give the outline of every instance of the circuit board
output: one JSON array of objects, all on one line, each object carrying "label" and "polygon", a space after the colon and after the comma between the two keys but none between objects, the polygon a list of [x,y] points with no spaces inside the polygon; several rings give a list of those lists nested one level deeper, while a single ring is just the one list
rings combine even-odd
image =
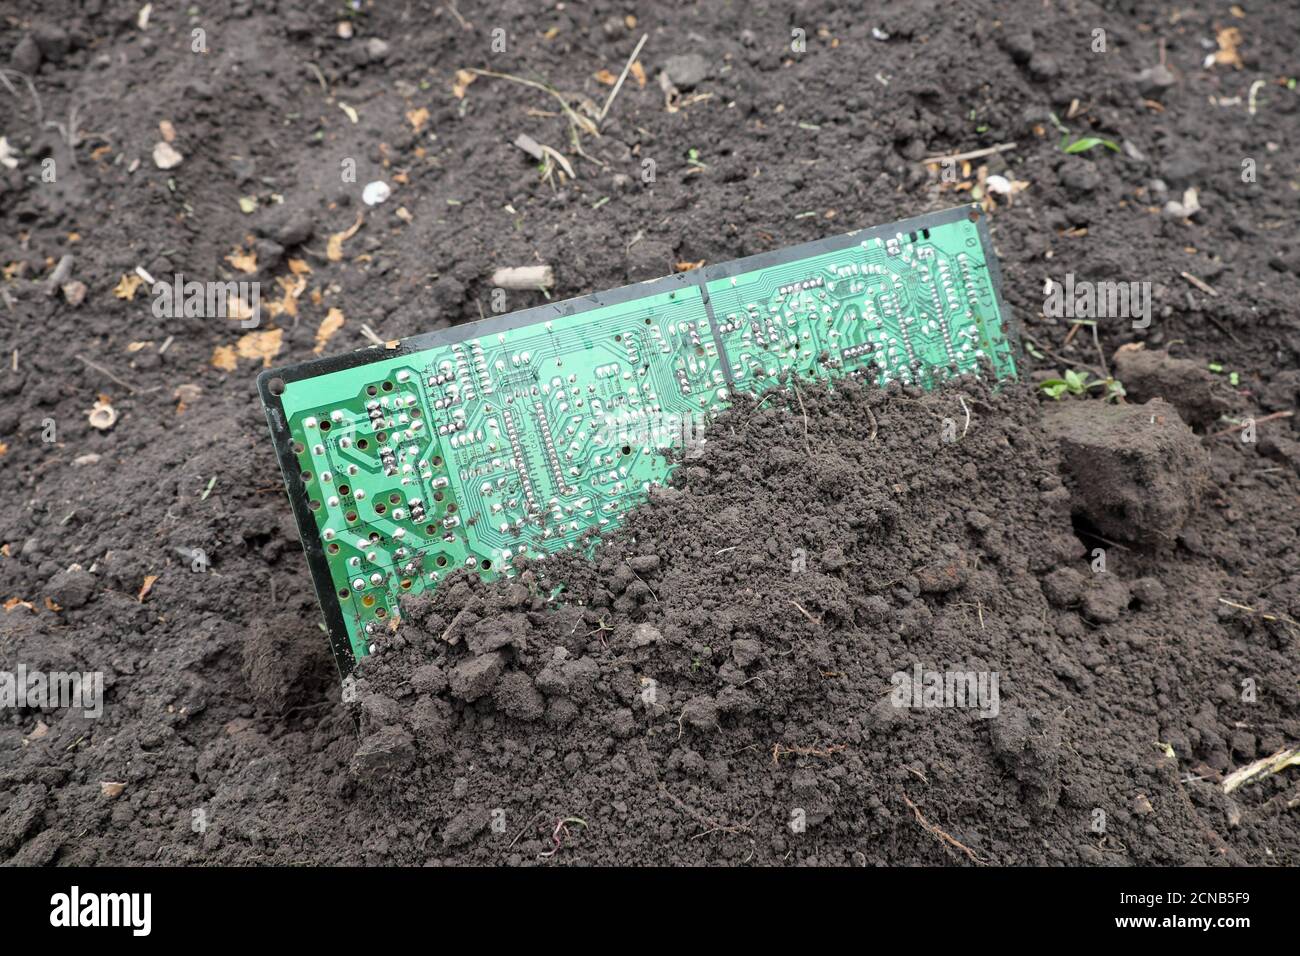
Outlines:
[{"label": "circuit board", "polygon": [[896,380],[928,389],[965,373],[1014,378],[1019,345],[1002,309],[998,269],[978,207],[968,206],[562,302],[264,373],[257,381],[336,657],[344,675],[395,624],[403,598],[428,591],[460,567],[490,578],[512,575],[517,557],[539,558],[564,549],[586,553],[707,437],[707,427],[737,392],[762,393],[791,375],[828,383],[847,375],[885,385]]}]

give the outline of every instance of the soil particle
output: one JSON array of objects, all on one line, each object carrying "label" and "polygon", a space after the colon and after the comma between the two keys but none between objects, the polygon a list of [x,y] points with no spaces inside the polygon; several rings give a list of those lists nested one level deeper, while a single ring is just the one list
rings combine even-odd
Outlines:
[{"label": "soil particle", "polygon": [[990,738],[996,756],[1022,788],[1022,799],[1031,810],[1041,813],[1054,808],[1061,797],[1060,754],[1062,740],[1059,725],[1054,719],[1038,711],[1015,705],[1006,705],[1000,715],[990,720]]},{"label": "soil particle", "polygon": [[1083,594],[1082,605],[1082,615],[1095,623],[1115,623],[1127,609],[1132,598],[1129,587],[1120,579],[1109,573],[1099,573],[1093,575]]},{"label": "soil particle", "polygon": [[452,669],[449,676],[449,687],[453,696],[467,703],[472,702],[491,692],[506,665],[506,656],[498,652],[493,652],[477,657],[471,657],[464,660]]},{"label": "soil particle", "polygon": [[1199,504],[1208,476],[1209,455],[1170,404],[1154,399],[1144,405],[1114,405],[1092,402],[1066,402],[1048,409],[1045,422],[1060,444],[1063,462],[1075,489],[1074,507],[1105,536],[1152,545],[1170,545]]}]

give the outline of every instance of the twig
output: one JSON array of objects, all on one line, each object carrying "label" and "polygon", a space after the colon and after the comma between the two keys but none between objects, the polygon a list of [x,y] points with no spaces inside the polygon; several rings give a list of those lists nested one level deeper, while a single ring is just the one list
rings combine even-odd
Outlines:
[{"label": "twig", "polygon": [[900,791],[901,798],[913,812],[916,820],[919,825],[947,845],[960,850],[967,855],[970,860],[978,865],[984,863],[972,850],[938,827],[928,822],[919,809],[906,795]]},{"label": "twig", "polygon": [[866,411],[871,424],[871,430],[867,440],[871,441],[876,439],[878,432],[878,426],[876,418],[871,408],[867,406]]},{"label": "twig", "polygon": [[808,746],[799,746],[789,747],[779,742],[773,745],[772,754],[772,761],[774,765],[779,765],[780,756],[792,755],[807,756],[828,757],[845,750],[847,745],[841,744],[833,744],[823,748]]},{"label": "twig", "polygon": [[467,21],[459,11],[455,3],[452,2],[447,5],[450,11],[464,30],[469,31],[473,29],[472,24]]},{"label": "twig", "polygon": [[126,389],[132,394],[137,394],[137,389],[122,379],[106,368],[90,360],[79,354],[73,356],[82,362],[87,366],[100,372],[108,377],[112,380]]},{"label": "twig", "polygon": [[995,146],[974,150],[962,153],[928,157],[920,160],[920,164],[925,165],[936,164],[946,162],[958,162],[1004,152],[1016,148],[1017,143],[1003,143]]},{"label": "twig", "polygon": [[792,600],[788,602],[795,607],[799,612],[815,626],[821,626],[821,619],[814,616],[801,605],[797,602]]},{"label": "twig", "polygon": [[40,98],[29,75],[15,69],[0,68],[0,81],[14,97],[18,98],[18,92],[9,79],[9,75],[19,78],[23,81],[33,99],[36,113],[36,124],[39,129],[44,129],[43,110]]},{"label": "twig", "polygon": [[1188,282],[1205,293],[1213,297],[1218,297],[1217,291],[1207,283],[1186,271],[1183,271],[1179,274]]},{"label": "twig", "polygon": [[965,439],[971,420],[971,414],[969,409],[965,402],[964,396],[958,396],[959,403],[965,415],[965,420],[961,438]]},{"label": "twig", "polygon": [[594,123],[589,119],[578,114],[557,90],[545,84],[511,74],[502,73],[475,68],[471,68],[467,71],[473,74],[502,79],[543,91],[557,100],[561,105],[567,117],[578,127],[592,135],[598,136],[599,132]]},{"label": "twig", "polygon": [[1044,345],[1030,334],[1022,330],[1022,337],[1029,342],[1048,357],[1060,363],[1066,367],[1076,367],[1085,369],[1103,378],[1107,377],[1102,370],[1083,362],[1074,362],[1061,356]]},{"label": "twig", "polygon": [[328,85],[323,73],[315,62],[307,61],[305,65],[315,76],[320,86],[322,91],[328,93]]},{"label": "twig", "polygon": [[[1294,416],[1294,410],[1287,410],[1269,414],[1253,420],[1253,424],[1257,425],[1266,422]],[[1248,423],[1244,421],[1236,425],[1210,434],[1207,436],[1213,438],[1234,433],[1248,427]]]},{"label": "twig", "polygon": [[1216,598],[1220,603],[1233,608],[1257,615],[1265,620],[1272,621],[1278,621],[1295,626],[1300,626],[1300,622],[1295,621],[1285,616],[1266,613],[1245,605],[1230,601],[1223,598]]},{"label": "twig", "polygon": [[625,65],[615,85],[611,91],[598,117],[598,124],[603,122],[614,100],[620,91],[628,75],[642,48],[648,39],[648,33],[643,35]]},{"label": "twig", "polygon": [[1092,337],[1100,359],[1104,379],[1109,380],[1110,376],[1104,353],[1099,338],[1097,323],[1092,323]]}]

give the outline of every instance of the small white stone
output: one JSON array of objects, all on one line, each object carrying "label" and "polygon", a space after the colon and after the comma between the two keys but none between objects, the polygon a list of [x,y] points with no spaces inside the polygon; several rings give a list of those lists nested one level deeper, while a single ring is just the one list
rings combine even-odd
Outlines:
[{"label": "small white stone", "polygon": [[391,195],[391,189],[382,179],[368,183],[364,188],[362,198],[366,205],[371,206],[377,205],[386,201]]},{"label": "small white stone", "polygon": [[154,146],[152,155],[155,165],[159,168],[165,170],[173,169],[181,164],[183,157],[175,148],[165,141],[160,141]]}]

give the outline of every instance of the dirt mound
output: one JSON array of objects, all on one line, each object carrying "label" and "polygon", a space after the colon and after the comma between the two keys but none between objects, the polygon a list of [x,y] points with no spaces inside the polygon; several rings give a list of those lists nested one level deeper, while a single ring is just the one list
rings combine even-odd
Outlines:
[{"label": "dirt mound", "polygon": [[[776,395],[727,416],[701,458],[687,461],[680,486],[662,490],[591,563],[570,557],[527,565],[515,583],[487,587],[468,575],[413,606],[398,633],[357,671],[362,742],[353,764],[362,797],[397,828],[390,850],[402,863],[453,854],[456,860],[528,862],[564,854],[586,862],[783,861],[796,851],[809,863],[896,862],[902,859],[1015,862],[1212,861],[1213,853],[1185,829],[1188,811],[1174,768],[1151,738],[1102,724],[1113,678],[1089,628],[1158,628],[1160,582],[1091,572],[1070,524],[1070,505],[1051,440],[1023,392],[993,395],[972,383],[932,395],[840,389],[833,394],[802,394],[808,421]],[[963,438],[945,443],[944,426],[966,406],[974,414]],[[1030,819],[1055,849],[1046,854],[1016,838]],[[1108,840],[1089,840],[1089,821],[1098,810],[1110,815]],[[964,704],[943,696],[954,673],[972,692]],[[1078,405],[1113,430],[1105,404]],[[920,819],[942,828],[957,844],[938,838]],[[1155,799],[1161,814],[1129,812]],[[1092,759],[1099,740],[1114,760]]]}]

